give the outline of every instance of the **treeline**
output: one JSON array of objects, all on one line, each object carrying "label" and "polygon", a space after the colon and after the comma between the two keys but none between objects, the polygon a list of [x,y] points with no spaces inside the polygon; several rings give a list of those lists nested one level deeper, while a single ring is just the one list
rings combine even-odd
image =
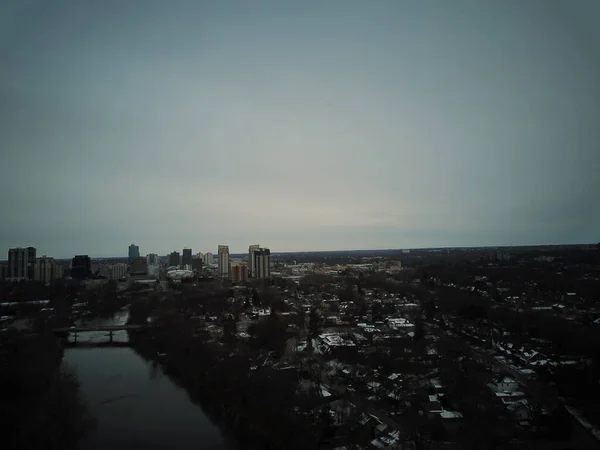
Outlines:
[{"label": "treeline", "polygon": [[11,331],[0,334],[0,423],[3,449],[36,450],[63,450],[76,449],[80,440],[94,427],[94,421],[81,395],[77,379],[71,370],[61,366],[61,350],[58,342],[53,336],[35,335],[26,335]]},{"label": "treeline", "polygon": [[[116,281],[110,280],[104,284],[88,287],[77,280],[60,279],[48,284],[41,282],[26,280],[16,283],[0,283],[0,301],[10,303],[10,305],[0,307],[0,314],[5,315],[36,318],[42,308],[46,308],[46,313],[40,318],[46,318],[52,315],[52,326],[66,325],[65,321],[72,313],[72,306],[76,303],[86,304],[79,309],[84,309],[99,317],[112,317],[126,302],[126,298],[118,295]],[[48,300],[48,304],[32,304],[30,301]]]}]

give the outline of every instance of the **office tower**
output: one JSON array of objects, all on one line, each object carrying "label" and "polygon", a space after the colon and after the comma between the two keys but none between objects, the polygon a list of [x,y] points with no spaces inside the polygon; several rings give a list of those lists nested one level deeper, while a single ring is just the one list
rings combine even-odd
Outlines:
[{"label": "office tower", "polygon": [[8,254],[8,274],[7,278],[16,280],[21,279],[34,279],[34,272],[36,256],[36,249],[33,247],[28,247],[26,248],[10,248]]},{"label": "office tower", "polygon": [[192,250],[188,248],[184,248],[183,251],[182,259],[182,263],[184,266],[187,265],[191,266],[192,264]]},{"label": "office tower", "polygon": [[270,250],[267,248],[261,248],[254,251],[253,260],[254,274],[254,278],[263,279],[270,277]]},{"label": "office tower", "polygon": [[89,255],[77,255],[72,259],[71,268],[71,277],[79,279],[83,279],[87,278],[91,276],[91,261]]},{"label": "office tower", "polygon": [[136,258],[140,256],[139,250],[139,246],[135,245],[136,244],[131,244],[129,247],[129,251],[128,255],[129,263],[131,263],[132,262],[134,258]]},{"label": "office tower", "polygon": [[231,263],[231,281],[237,283],[247,281],[248,273],[248,266],[238,261],[236,261]]},{"label": "office tower", "polygon": [[198,259],[202,261],[204,261],[204,254],[200,252],[198,252],[195,257],[197,258],[195,259]]},{"label": "office tower", "polygon": [[218,272],[220,276],[225,277],[229,276],[229,247],[226,245],[218,245]]},{"label": "office tower", "polygon": [[137,256],[139,257],[134,258],[131,264],[130,271],[131,275],[147,275],[148,271],[148,267],[147,260],[145,257],[141,257]]},{"label": "office tower", "polygon": [[151,253],[147,255],[147,261],[148,265],[155,265],[159,264],[159,257],[158,255],[154,253]]},{"label": "office tower", "polygon": [[180,256],[179,252],[175,251],[168,255],[168,265],[171,266],[179,266],[180,264]]},{"label": "office tower", "polygon": [[117,263],[110,266],[110,269],[109,274],[110,274],[109,278],[114,279],[119,279],[126,278],[128,269],[128,265],[124,263]]},{"label": "office tower", "polygon": [[255,245],[249,245],[248,262],[249,277],[254,277],[254,265],[253,267],[254,259],[254,252],[258,250],[261,246],[257,244]]},{"label": "office tower", "polygon": [[202,271],[202,267],[203,263],[202,264],[202,259],[195,258],[193,259],[192,260],[192,265],[191,263],[192,270],[200,272]]},{"label": "office tower", "polygon": [[212,265],[214,261],[213,260],[213,254],[210,252],[208,252],[204,254],[203,259],[203,263],[206,265]]},{"label": "office tower", "polygon": [[36,260],[34,271],[34,280],[39,281],[45,282],[49,282],[55,279],[62,277],[62,266],[58,265],[53,258],[44,255]]}]

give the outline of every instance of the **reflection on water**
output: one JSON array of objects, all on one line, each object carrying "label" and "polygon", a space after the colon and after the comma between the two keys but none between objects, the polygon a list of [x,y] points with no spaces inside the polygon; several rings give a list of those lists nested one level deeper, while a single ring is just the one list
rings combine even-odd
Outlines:
[{"label": "reflection on water", "polygon": [[[72,348],[65,351],[65,362],[76,370],[84,394],[97,421],[97,428],[84,441],[81,448],[85,450],[110,449],[210,449],[229,450],[235,447],[224,440],[218,428],[210,422],[200,407],[191,402],[186,392],[172,383],[156,364],[146,362],[130,348]],[[80,333],[77,340],[106,340],[105,332],[95,333]],[[98,326],[125,322],[97,322]],[[127,320],[126,312],[115,320]],[[123,331],[125,341],[127,336]]]}]

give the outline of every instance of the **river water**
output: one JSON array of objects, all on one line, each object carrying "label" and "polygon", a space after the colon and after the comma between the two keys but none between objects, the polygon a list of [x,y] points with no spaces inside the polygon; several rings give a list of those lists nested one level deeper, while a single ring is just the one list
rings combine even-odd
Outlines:
[{"label": "river water", "polygon": [[[173,383],[157,366],[144,360],[129,347],[105,348],[70,348],[65,351],[64,362],[76,371],[83,393],[96,420],[96,429],[85,438],[81,446],[81,450],[190,449],[233,450],[236,446],[229,440],[225,439],[216,425],[212,423],[199,406],[192,403],[185,391]],[[107,341],[106,332],[94,333],[82,333],[77,336],[77,342]],[[94,323],[115,324],[127,322],[127,312],[121,312],[112,320]],[[127,332],[116,332],[113,341],[127,340]]]}]

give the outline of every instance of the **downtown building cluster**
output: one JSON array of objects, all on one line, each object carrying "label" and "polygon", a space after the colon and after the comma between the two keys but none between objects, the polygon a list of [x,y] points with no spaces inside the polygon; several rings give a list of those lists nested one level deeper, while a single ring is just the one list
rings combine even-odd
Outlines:
[{"label": "downtown building cluster", "polygon": [[[198,274],[203,273],[214,274],[223,279],[228,279],[234,282],[243,282],[249,279],[266,279],[271,277],[271,269],[270,250],[257,244],[249,245],[247,260],[243,258],[231,258],[229,245],[218,245],[216,256],[211,252],[199,252],[194,254],[191,248],[184,248],[181,252],[176,250],[166,255],[163,266],[167,267],[167,272],[179,276],[190,276],[194,273]],[[145,257],[140,256],[139,247],[132,243],[129,247],[128,256],[131,275],[138,275],[149,274],[150,267],[160,265],[160,259],[158,255],[153,253],[149,254]]]},{"label": "downtown building cluster", "polygon": [[[101,278],[120,280],[130,277],[158,277],[162,260],[157,253],[151,253],[141,257],[139,245],[133,244],[128,246],[127,263],[118,261],[108,261],[92,263],[90,255],[76,255],[64,266],[56,262],[54,258],[46,256],[36,257],[37,251],[35,247],[18,247],[9,249],[7,263],[0,265],[0,280],[14,281],[29,280],[47,282],[67,276],[78,279]],[[171,270],[189,271],[191,273],[209,273],[234,282],[244,282],[250,279],[266,279],[271,277],[271,267],[270,250],[257,244],[249,245],[247,258],[231,258],[228,245],[218,245],[216,256],[210,252],[193,254],[192,248],[184,248],[182,252],[174,251],[167,255],[162,265]]]},{"label": "downtown building cluster", "polygon": [[[28,247],[17,247],[8,249],[8,256],[6,264],[0,264],[0,280],[17,282],[23,280],[30,280],[44,282],[49,282],[64,277],[64,267],[60,264],[56,262],[54,258],[44,255],[37,258],[37,248],[30,246]],[[80,260],[76,256],[73,260],[73,266],[79,266]]]},{"label": "downtown building cluster", "polygon": [[245,281],[249,278],[256,279],[266,279],[270,277],[270,250],[267,248],[261,248],[259,244],[249,245],[248,259],[246,264],[243,260],[231,259],[229,251],[229,247],[225,245],[218,245],[218,273],[220,277],[230,279],[234,282],[241,282]]},{"label": "downtown building cluster", "polygon": [[63,267],[52,258],[45,255],[36,258],[37,251],[35,247],[17,247],[9,249],[7,263],[0,266],[0,279],[10,281],[33,280],[45,282],[49,282],[63,276]]}]

